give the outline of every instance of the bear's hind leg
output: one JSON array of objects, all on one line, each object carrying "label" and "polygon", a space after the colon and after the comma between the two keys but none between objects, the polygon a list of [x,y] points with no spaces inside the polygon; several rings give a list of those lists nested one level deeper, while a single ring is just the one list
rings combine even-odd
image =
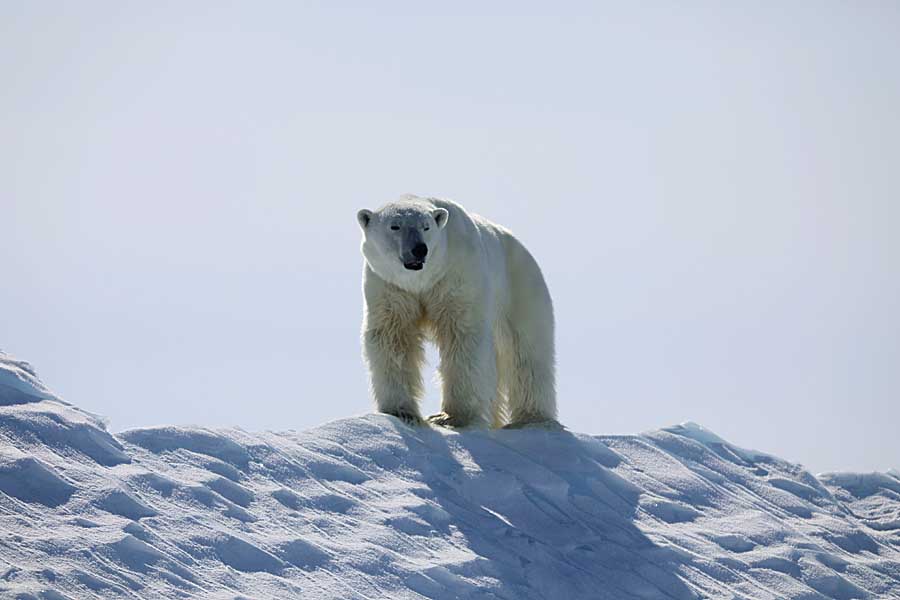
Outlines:
[{"label": "bear's hind leg", "polygon": [[512,367],[507,375],[508,379],[509,427],[515,428],[540,423],[551,425],[557,424],[555,377],[552,346],[542,357],[538,348],[533,348],[517,334],[512,333],[512,354],[511,359]]}]

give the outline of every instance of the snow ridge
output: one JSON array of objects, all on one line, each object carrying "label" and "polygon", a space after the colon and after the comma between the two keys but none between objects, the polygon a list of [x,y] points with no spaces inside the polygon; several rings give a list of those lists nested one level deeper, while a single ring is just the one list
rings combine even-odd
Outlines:
[{"label": "snow ridge", "polygon": [[339,420],[305,432],[249,432],[185,427],[142,428],[111,436],[99,419],[63,402],[46,389],[28,365],[0,353],[0,592],[19,598],[492,598],[747,598],[900,598],[900,479],[893,474],[826,474],[817,478],[799,466],[759,452],[739,449],[692,422],[634,436],[592,436],[562,431],[453,431],[407,427],[389,416],[369,415]]}]

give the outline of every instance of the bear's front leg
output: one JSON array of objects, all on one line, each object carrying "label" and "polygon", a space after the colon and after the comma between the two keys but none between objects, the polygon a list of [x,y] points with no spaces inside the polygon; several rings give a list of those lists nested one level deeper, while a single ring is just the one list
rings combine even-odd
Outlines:
[{"label": "bear's front leg", "polygon": [[420,369],[424,359],[423,339],[415,327],[394,327],[367,327],[364,332],[365,357],[369,367],[372,393],[379,412],[395,416],[409,424],[417,425],[423,423],[418,404],[423,391]]},{"label": "bear's front leg", "polygon": [[420,371],[425,359],[423,339],[420,324],[422,317],[422,307],[415,298],[385,283],[367,268],[364,272],[364,291],[366,306],[363,322],[363,353],[369,369],[371,388],[377,411],[395,416],[409,424],[423,424],[419,408],[419,400],[424,393]]},{"label": "bear's front leg", "polygon": [[437,340],[441,358],[439,370],[442,381],[442,393],[441,412],[428,418],[431,424],[449,427],[487,427],[497,387],[497,372],[493,338],[489,325],[482,326],[474,333],[452,320],[437,327]]}]

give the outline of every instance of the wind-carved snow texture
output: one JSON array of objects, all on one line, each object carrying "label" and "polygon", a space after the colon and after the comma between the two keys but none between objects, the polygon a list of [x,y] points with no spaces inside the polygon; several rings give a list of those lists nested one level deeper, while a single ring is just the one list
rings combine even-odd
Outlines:
[{"label": "wind-carved snow texture", "polygon": [[634,436],[594,436],[538,429],[457,432],[405,426],[390,416],[372,415],[341,420],[304,432],[261,433],[176,427],[138,429],[111,436],[97,418],[58,400],[39,382],[29,366],[0,353],[0,595],[16,598],[402,598],[573,598],[647,599],[728,598],[900,598],[900,479],[894,474],[828,474],[817,478],[798,466],[767,455],[738,448],[692,423]]}]

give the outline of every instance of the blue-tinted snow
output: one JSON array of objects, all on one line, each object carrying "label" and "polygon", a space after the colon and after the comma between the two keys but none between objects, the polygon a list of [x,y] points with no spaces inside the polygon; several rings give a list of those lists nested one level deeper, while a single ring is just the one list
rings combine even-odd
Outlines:
[{"label": "blue-tinted snow", "polygon": [[827,474],[817,478],[801,467],[759,452],[742,450],[692,422],[635,436],[595,436],[539,429],[459,432],[407,427],[389,416],[369,415],[341,420],[304,432],[258,433],[178,427],[147,428],[110,436],[99,419],[55,398],[27,365],[0,354],[0,568],[0,593],[23,598],[510,598],[805,598],[900,598],[900,480],[893,474]]}]

